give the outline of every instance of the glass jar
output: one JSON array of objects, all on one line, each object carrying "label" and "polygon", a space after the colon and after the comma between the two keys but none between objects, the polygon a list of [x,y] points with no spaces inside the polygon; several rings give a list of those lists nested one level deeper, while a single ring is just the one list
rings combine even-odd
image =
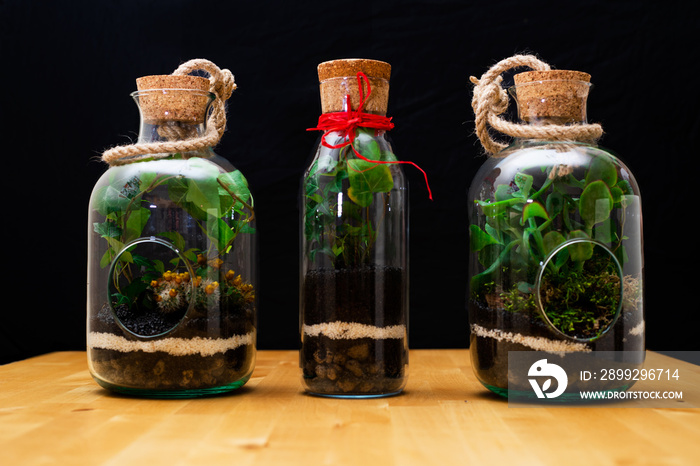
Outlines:
[{"label": "glass jar", "polygon": [[[473,368],[480,382],[493,392],[506,396],[518,390],[521,396],[530,388],[526,381],[521,388],[512,380],[509,390],[509,351],[538,351],[549,353],[556,360],[569,353],[614,352],[629,367],[640,367],[645,350],[642,290],[643,268],[641,200],[638,186],[630,170],[614,155],[584,137],[576,140],[556,134],[563,129],[586,125],[586,104],[591,78],[587,73],[557,70],[523,72],[514,76],[515,85],[509,90],[517,103],[519,117],[534,136],[518,137],[507,147],[488,158],[478,172],[469,190],[470,272],[468,307],[470,323],[470,350]],[[601,388],[605,390],[625,390],[630,384],[614,381]],[[569,389],[576,392],[582,382],[569,379]]]},{"label": "glass jar", "polygon": [[[388,100],[390,65],[381,61],[359,59],[324,62],[318,66],[323,116],[340,118],[341,125],[350,122],[344,130],[332,125],[325,130],[302,181],[300,211],[301,217],[300,300],[301,340],[300,361],[304,386],[308,393],[325,396],[356,398],[386,396],[400,393],[406,383],[408,360],[407,325],[408,303],[408,194],[407,183],[386,134],[389,119],[385,118]],[[360,119],[372,121],[354,125]]]},{"label": "glass jar", "polygon": [[99,385],[117,392],[150,397],[193,397],[226,392],[241,387],[249,378],[254,367],[256,330],[256,253],[253,202],[245,177],[227,161],[214,153],[210,147],[190,149],[192,141],[206,134],[206,117],[216,96],[209,91],[210,80],[202,77],[169,75],[144,77],[137,80],[138,90],[132,94],[140,110],[141,124],[137,146],[163,143],[163,152],[124,158],[112,164],[96,184],[89,203],[88,259],[87,350],[90,372]]}]

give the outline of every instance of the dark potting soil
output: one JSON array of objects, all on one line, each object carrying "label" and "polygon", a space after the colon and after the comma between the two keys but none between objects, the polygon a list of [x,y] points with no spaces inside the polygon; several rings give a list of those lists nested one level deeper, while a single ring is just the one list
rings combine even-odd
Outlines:
[{"label": "dark potting soil", "polygon": [[323,336],[315,337],[304,336],[301,355],[301,362],[304,381],[310,391],[318,394],[339,395],[366,395],[395,393],[404,386],[408,356],[405,339],[392,339],[378,340],[366,338],[361,339],[335,340]]},{"label": "dark potting soil", "polygon": [[223,386],[236,382],[248,375],[252,369],[254,350],[251,346],[243,346],[210,356],[193,355],[174,356],[164,352],[145,353],[140,351],[126,352],[93,348],[89,351],[94,370],[101,379],[110,384],[126,388],[148,390],[195,390]]},{"label": "dark potting soil", "polygon": [[[305,383],[310,391],[317,394],[356,396],[365,396],[395,393],[401,390],[405,382],[405,373],[408,360],[407,343],[405,338],[376,339],[372,338],[334,339],[322,334],[317,336],[303,335],[300,362]],[[363,267],[350,269],[323,269],[310,271],[305,275],[302,318],[305,325],[339,322],[361,324],[381,328],[406,324],[405,278],[403,269],[384,267]]]},{"label": "dark potting soil", "polygon": [[406,320],[405,283],[404,270],[395,267],[365,266],[367,267],[337,269],[319,269],[307,271],[304,279],[303,322],[307,325],[336,321],[352,322],[380,327],[405,324]]},{"label": "dark potting soil", "polygon": [[156,310],[134,310],[126,306],[115,306],[115,313],[121,324],[136,335],[123,331],[117,324],[109,306],[105,304],[90,320],[90,330],[96,332],[117,334],[128,339],[139,339],[138,337],[152,337],[173,330],[166,336],[178,338],[229,338],[235,335],[250,333],[254,327],[254,314],[253,310],[243,308],[231,309],[221,312],[217,309],[211,309],[206,314],[195,311],[186,316],[179,312],[164,313]]}]

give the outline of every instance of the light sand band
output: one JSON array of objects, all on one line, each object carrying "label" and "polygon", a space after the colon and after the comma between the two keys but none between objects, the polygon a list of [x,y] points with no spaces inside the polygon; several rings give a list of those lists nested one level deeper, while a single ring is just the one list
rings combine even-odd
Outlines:
[{"label": "light sand band", "polygon": [[109,333],[89,332],[87,342],[89,348],[112,350],[122,352],[142,351],[146,353],[165,352],[174,356],[181,356],[194,355],[209,356],[237,348],[241,346],[254,344],[254,334],[236,335],[226,339],[217,339],[196,337],[191,339],[177,338],[164,338],[155,340],[139,341],[129,340],[123,337]]},{"label": "light sand band", "polygon": [[305,335],[313,337],[323,335],[332,339],[359,339],[363,338],[378,339],[400,339],[406,337],[406,326],[402,325],[389,326],[384,328],[357,323],[353,323],[338,321],[334,322],[311,325],[303,325],[302,330]]},{"label": "light sand band", "polygon": [[553,352],[588,352],[592,351],[590,347],[583,343],[579,343],[549,339],[542,337],[527,336],[517,333],[505,332],[498,329],[488,329],[472,323],[471,330],[475,335],[486,338],[492,338],[498,341],[506,341],[523,345],[538,351]]}]

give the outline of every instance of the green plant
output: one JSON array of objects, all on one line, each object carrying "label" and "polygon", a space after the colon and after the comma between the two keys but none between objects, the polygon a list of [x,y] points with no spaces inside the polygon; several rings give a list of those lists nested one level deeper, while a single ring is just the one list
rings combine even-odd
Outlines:
[{"label": "green plant", "polygon": [[[326,254],[337,268],[361,264],[368,260],[376,239],[377,219],[371,219],[370,208],[374,202],[378,202],[377,195],[387,195],[395,185],[389,163],[397,160],[394,154],[381,146],[371,129],[357,128],[352,144],[333,149],[322,146],[320,153],[312,165],[304,181],[305,211],[305,239],[308,246],[306,252],[312,261],[318,253]],[[361,154],[367,161],[357,156],[355,151]]]},{"label": "green plant", "polygon": [[[191,158],[183,161],[182,171],[196,175],[186,177],[179,174],[165,174],[140,170],[137,175],[124,175],[133,171],[128,168],[114,167],[108,173],[108,182],[94,193],[92,207],[104,218],[104,222],[94,223],[93,228],[108,244],[100,262],[102,268],[109,267],[118,256],[112,279],[113,299],[116,304],[139,304],[146,307],[152,307],[148,293],[143,294],[149,287],[151,282],[170,269],[195,270],[204,277],[207,273],[206,268],[201,266],[201,257],[207,264],[222,263],[221,258],[229,252],[237,236],[242,233],[254,233],[252,199],[246,180],[239,170],[221,173],[217,166],[202,158]],[[169,241],[180,253],[167,265],[134,253],[135,247],[128,244],[144,236],[151,217],[150,205],[153,198],[163,197],[185,211],[207,239],[208,250],[189,248],[186,239],[177,231],[153,231],[149,228],[147,235]]]},{"label": "green plant", "polygon": [[[510,184],[500,184],[495,189],[493,199],[475,200],[484,221],[483,226],[470,224],[470,250],[478,254],[478,259],[484,270],[471,278],[471,292],[475,299],[485,301],[485,295],[493,292],[494,283],[500,283],[500,294],[504,309],[516,312],[534,312],[533,292],[541,265],[549,258],[541,280],[542,305],[550,321],[562,331],[588,335],[604,328],[605,321],[615,314],[619,303],[621,280],[615,260],[607,253],[599,253],[596,244],[604,244],[620,265],[627,261],[624,244],[624,208],[633,192],[629,182],[619,178],[614,160],[604,153],[596,153],[585,173],[577,177],[571,167],[564,165],[537,167],[517,172]],[[586,297],[588,304],[583,304],[583,299],[574,299],[573,295]],[[594,302],[601,292],[604,296],[599,303]],[[617,281],[606,280],[612,274]],[[560,294],[549,292],[556,288]]]}]

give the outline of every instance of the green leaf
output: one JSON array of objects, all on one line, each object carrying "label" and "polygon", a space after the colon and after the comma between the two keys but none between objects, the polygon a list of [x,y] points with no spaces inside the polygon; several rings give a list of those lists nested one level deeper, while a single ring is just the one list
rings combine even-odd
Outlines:
[{"label": "green leaf", "polygon": [[516,197],[526,199],[529,197],[532,188],[533,182],[533,176],[522,173],[517,173],[514,178],[514,182],[519,189],[519,190],[513,193],[513,196]]},{"label": "green leaf", "polygon": [[477,200],[474,202],[481,207],[484,214],[488,217],[494,217],[506,211],[506,209],[525,202],[523,198],[512,197],[502,201],[493,202],[489,202]]},{"label": "green leaf", "polygon": [[124,196],[120,190],[116,189],[112,185],[107,185],[96,190],[92,198],[92,205],[95,210],[102,215],[106,216],[114,212],[120,212],[126,209],[130,201],[131,200]]},{"label": "green leaf", "polygon": [[472,252],[479,251],[489,244],[501,244],[498,240],[489,234],[484,231],[477,225],[472,224],[470,227],[470,249]]},{"label": "green leaf", "polygon": [[[588,241],[571,244],[572,245],[567,246],[571,259],[578,262],[590,259],[593,255],[593,242]],[[589,237],[583,230],[576,230],[569,233],[569,239],[574,239],[581,238],[588,239]]]},{"label": "green leaf", "polygon": [[507,184],[501,184],[497,186],[497,187],[494,193],[494,197],[495,201],[501,201],[513,198],[512,192],[510,188]]},{"label": "green leaf", "polygon": [[94,223],[93,225],[94,231],[100,235],[105,238],[117,238],[121,235],[122,231],[113,221],[108,221],[103,223]]},{"label": "green leaf", "polygon": [[546,203],[546,209],[550,216],[553,217],[557,216],[558,214],[562,212],[565,201],[562,194],[555,191],[547,196]]},{"label": "green leaf", "polygon": [[359,159],[352,159],[347,162],[349,169],[349,179],[350,187],[348,190],[348,195],[352,201],[361,206],[366,207],[371,205],[374,193],[390,192],[393,187],[393,179],[389,167],[383,164],[377,164]]},{"label": "green leaf", "polygon": [[353,143],[353,146],[356,151],[366,158],[372,160],[380,160],[382,154],[381,149],[377,140],[374,136],[373,131],[359,128]]},{"label": "green leaf", "polygon": [[222,216],[220,207],[218,185],[216,178],[207,178],[200,179],[189,179],[187,183],[186,201],[192,204],[200,210],[212,216],[218,217]]},{"label": "green leaf", "polygon": [[557,247],[563,243],[566,239],[562,234],[557,231],[550,231],[544,235],[543,239],[544,249],[545,254],[548,255]]},{"label": "green leaf", "polygon": [[137,209],[132,210],[127,219],[126,224],[126,228],[124,234],[126,242],[140,237],[145,226],[149,219],[151,214],[150,209],[142,207]]},{"label": "green leaf", "polygon": [[219,251],[224,251],[229,243],[234,239],[237,233],[221,218],[218,218],[213,221],[207,222],[210,226],[210,230],[208,233],[212,239],[217,240],[217,247]]},{"label": "green leaf", "polygon": [[609,217],[613,207],[613,200],[609,187],[602,181],[594,181],[585,187],[581,195],[579,203],[579,209],[581,217],[584,221],[589,229],[598,223],[603,221]]},{"label": "green leaf", "polygon": [[158,233],[158,236],[165,238],[170,240],[174,247],[180,251],[185,251],[186,243],[184,237],[180,233],[175,231],[165,232]]},{"label": "green leaf", "polygon": [[551,220],[547,212],[540,202],[535,201],[527,203],[523,209],[521,225],[524,225],[529,219],[536,218],[541,218],[547,220]]},{"label": "green leaf", "polygon": [[589,166],[585,181],[587,185],[595,181],[602,181],[608,186],[614,186],[617,182],[617,173],[616,168],[609,156],[605,155],[601,155],[593,158]]},{"label": "green leaf", "polygon": [[225,196],[229,196],[229,191],[241,201],[247,203],[250,201],[251,195],[248,183],[243,174],[239,170],[235,170],[232,172],[222,173],[218,175],[218,180],[225,188],[221,188],[220,195]]}]

